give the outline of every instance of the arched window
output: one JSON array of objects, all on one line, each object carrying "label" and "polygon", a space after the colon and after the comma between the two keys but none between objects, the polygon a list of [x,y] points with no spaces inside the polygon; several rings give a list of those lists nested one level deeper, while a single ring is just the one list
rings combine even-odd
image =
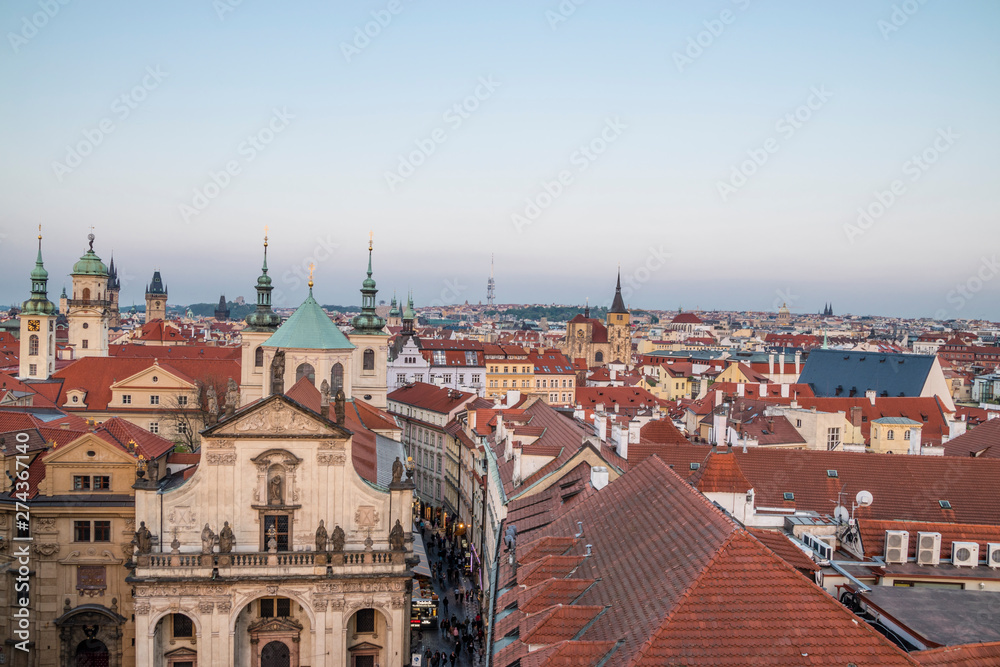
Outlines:
[{"label": "arched window", "polygon": [[893,440],[894,438],[894,432],[892,429],[888,429],[887,432],[886,436],[887,440]]},{"label": "arched window", "polygon": [[375,370],[375,352],[371,349],[366,349],[363,354],[363,370]]},{"label": "arched window", "polygon": [[254,363],[255,367],[263,367],[264,363],[264,352],[262,347],[257,347],[255,351],[255,361]]},{"label": "arched window", "polygon": [[910,430],[906,430],[904,433],[904,440],[910,440],[911,434]]},{"label": "arched window", "polygon": [[331,393],[335,394],[338,390],[343,388],[343,377],[344,369],[342,364],[338,362],[333,367],[331,371]]},{"label": "arched window", "polygon": [[28,354],[31,355],[37,355],[39,350],[39,339],[38,335],[33,334],[29,337]]},{"label": "arched window", "polygon": [[91,293],[89,288],[84,288],[82,292],[82,299],[84,300],[88,300],[90,299],[90,295]]},{"label": "arched window", "polygon": [[295,381],[298,382],[303,377],[307,377],[311,383],[315,384],[315,370],[309,363],[301,363],[296,369]]},{"label": "arched window", "polygon": [[603,352],[599,351],[595,353],[595,362],[599,362],[597,363],[603,362]]}]

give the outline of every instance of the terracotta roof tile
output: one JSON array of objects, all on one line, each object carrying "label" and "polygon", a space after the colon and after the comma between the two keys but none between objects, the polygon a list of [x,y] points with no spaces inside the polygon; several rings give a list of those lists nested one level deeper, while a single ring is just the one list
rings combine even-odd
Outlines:
[{"label": "terracotta roof tile", "polygon": [[750,528],[749,532],[774,553],[791,566],[803,573],[819,571],[821,567],[798,547],[784,534],[779,531]]},{"label": "terracotta roof tile", "polygon": [[561,641],[541,649],[534,651],[521,659],[521,667],[596,667],[615,647],[615,642],[605,641]]},{"label": "terracotta roof tile", "polygon": [[925,667],[995,667],[1000,664],[1000,642],[993,642],[941,647],[927,650],[911,652],[910,656],[915,659],[917,663]]}]

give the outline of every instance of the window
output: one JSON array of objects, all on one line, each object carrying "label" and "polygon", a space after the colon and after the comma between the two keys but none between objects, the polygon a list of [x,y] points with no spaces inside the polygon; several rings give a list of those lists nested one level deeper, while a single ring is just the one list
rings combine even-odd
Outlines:
[{"label": "window", "polygon": [[87,339],[83,339],[82,342],[82,348],[84,349],[88,349],[89,347],[89,342]]},{"label": "window", "polygon": [[446,354],[444,350],[433,350],[433,365],[446,365]]},{"label": "window", "polygon": [[335,395],[338,390],[343,388],[343,380],[344,368],[342,364],[338,362],[332,367],[331,374],[331,393]]},{"label": "window", "polygon": [[29,338],[29,347],[28,354],[32,356],[37,355],[39,350],[39,339],[38,335],[32,334]]},{"label": "window", "polygon": [[159,427],[158,422],[150,422],[148,429],[150,433],[157,434],[158,434],[159,430]]},{"label": "window", "polygon": [[106,475],[99,475],[93,477],[93,490],[110,490],[110,476]]},{"label": "window", "polygon": [[281,597],[263,598],[260,601],[260,615],[262,618],[283,617],[291,616],[290,599]]},{"label": "window", "polygon": [[783,499],[787,501],[793,501],[794,499],[794,493],[792,492],[784,492],[783,495]]},{"label": "window", "polygon": [[797,428],[801,428],[802,426],[802,421],[801,419],[797,419],[796,422],[796,426]]},{"label": "window", "polygon": [[263,550],[267,550],[268,532],[273,525],[276,531],[277,551],[289,551],[289,517],[286,515],[272,515],[270,516],[265,516],[263,528],[264,533],[263,542]]},{"label": "window", "polygon": [[841,444],[840,427],[837,428],[828,428],[827,441],[827,446],[828,450],[834,450]]},{"label": "window", "polygon": [[910,440],[911,436],[911,432],[909,429],[904,432],[904,440]]},{"label": "window", "polygon": [[74,521],[74,542],[90,542],[91,538],[91,525],[89,521]]},{"label": "window", "polygon": [[504,374],[509,373],[509,367],[507,366],[505,366],[503,372],[506,373]]},{"label": "window", "polygon": [[121,401],[123,405],[130,405],[132,402],[132,396],[129,394],[123,394],[121,397]]},{"label": "window", "polygon": [[[29,364],[29,375],[33,375],[31,376],[37,375],[37,364]],[[76,398],[78,397],[74,397],[74,399]]]},{"label": "window", "polygon": [[181,421],[177,425],[177,433],[181,435],[185,435],[189,433],[189,428],[187,422]]},{"label": "window", "polygon": [[308,378],[309,382],[315,384],[315,371],[312,365],[306,363],[302,363],[296,368],[295,381],[297,382],[304,377]]},{"label": "window", "polygon": [[887,429],[886,438],[888,440],[894,440],[894,430],[892,429]]},{"label": "window", "polygon": [[185,395],[181,395],[177,397],[177,401],[179,406],[186,406],[188,403],[188,397]]},{"label": "window", "polygon": [[375,368],[375,355],[374,350],[370,349],[366,349],[363,354],[363,370],[368,370],[373,371]]},{"label": "window", "polygon": [[595,362],[599,362],[597,363],[603,362],[603,353],[599,351],[595,353]]},{"label": "window", "polygon": [[478,374],[472,374],[472,383],[477,385],[480,381],[480,375]]},{"label": "window", "polygon": [[96,542],[111,542],[111,520],[100,520],[94,522],[93,539]]},{"label": "window", "polygon": [[264,352],[262,347],[257,347],[254,354],[254,363],[255,367],[263,367],[264,363]]},{"label": "window", "polygon": [[91,476],[73,476],[73,490],[79,491],[90,490],[91,488]]},{"label": "window", "polygon": [[444,383],[449,384],[452,382],[452,374],[448,373],[443,375],[443,379]]},{"label": "window", "polygon": [[396,379],[396,383],[399,384],[405,384],[406,382],[406,378],[405,374],[397,374]]},{"label": "window", "polygon": [[466,361],[466,365],[473,366],[477,365],[477,356],[476,352],[472,351],[466,351],[465,354]]},{"label": "window", "polygon": [[358,611],[356,617],[356,632],[360,634],[367,633],[375,633],[375,609],[367,608]]},{"label": "window", "polygon": [[439,453],[437,456],[437,473],[441,474],[442,470],[442,457]]},{"label": "window", "polygon": [[150,395],[150,405],[159,405],[160,401],[159,400],[159,396],[157,395]]},{"label": "window", "polygon": [[194,628],[192,619],[183,614],[172,614],[173,637],[178,638],[189,638],[194,636]]}]

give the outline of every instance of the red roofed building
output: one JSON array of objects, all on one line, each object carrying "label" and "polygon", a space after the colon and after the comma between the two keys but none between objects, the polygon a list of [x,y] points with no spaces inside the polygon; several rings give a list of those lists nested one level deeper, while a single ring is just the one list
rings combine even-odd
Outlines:
[{"label": "red roofed building", "polygon": [[571,361],[557,349],[546,349],[546,350],[529,352],[528,358],[533,363],[534,381],[534,387],[524,392],[532,395],[536,395],[550,405],[565,406],[572,406],[575,402],[576,372]]}]

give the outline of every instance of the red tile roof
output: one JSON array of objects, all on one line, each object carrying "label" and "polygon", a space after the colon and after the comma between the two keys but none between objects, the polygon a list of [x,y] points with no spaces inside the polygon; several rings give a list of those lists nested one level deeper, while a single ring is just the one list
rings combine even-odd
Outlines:
[{"label": "red tile roof", "polygon": [[791,542],[786,535],[778,531],[750,528],[749,532],[774,553],[787,563],[804,574],[820,571],[820,566],[808,556],[804,551]]},{"label": "red tile roof", "polygon": [[995,667],[1000,664],[1000,642],[993,642],[941,647],[927,650],[913,652],[909,655],[924,667]]},{"label": "red tile roof", "polygon": [[944,446],[946,455],[951,456],[967,456],[1000,458],[1000,418],[994,418],[984,422],[963,434],[947,442]]},{"label": "red tile roof", "polygon": [[561,641],[533,652],[521,658],[521,667],[596,667],[601,664],[605,656],[615,648],[615,642],[605,641]]},{"label": "red tile roof", "polygon": [[388,400],[442,414],[446,414],[475,398],[475,394],[463,392],[431,384],[418,382],[403,386],[388,394]]},{"label": "red tile roof", "polygon": [[814,407],[819,411],[832,413],[843,412],[850,420],[852,407],[859,407],[865,420],[861,424],[863,437],[867,443],[870,439],[870,426],[871,422],[882,417],[903,417],[922,423],[921,440],[922,444],[940,444],[942,435],[950,433],[946,418],[946,410],[937,397],[876,397],[874,406],[866,397],[818,397],[812,398],[800,397],[797,402],[803,408],[810,409]]},{"label": "red tile roof", "polygon": [[751,484],[743,474],[731,451],[723,450],[717,450],[708,458],[707,463],[691,476],[690,482],[702,493],[744,493],[753,488]]},{"label": "red tile roof", "polygon": [[861,538],[865,558],[885,555],[885,533],[889,530],[904,530],[910,533],[908,558],[917,558],[917,532],[935,532],[941,534],[940,558],[951,558],[952,541],[967,541],[980,543],[981,559],[986,560],[986,543],[1000,543],[1000,526],[952,523],[904,521],[892,521],[865,519],[860,519],[857,523]]}]

